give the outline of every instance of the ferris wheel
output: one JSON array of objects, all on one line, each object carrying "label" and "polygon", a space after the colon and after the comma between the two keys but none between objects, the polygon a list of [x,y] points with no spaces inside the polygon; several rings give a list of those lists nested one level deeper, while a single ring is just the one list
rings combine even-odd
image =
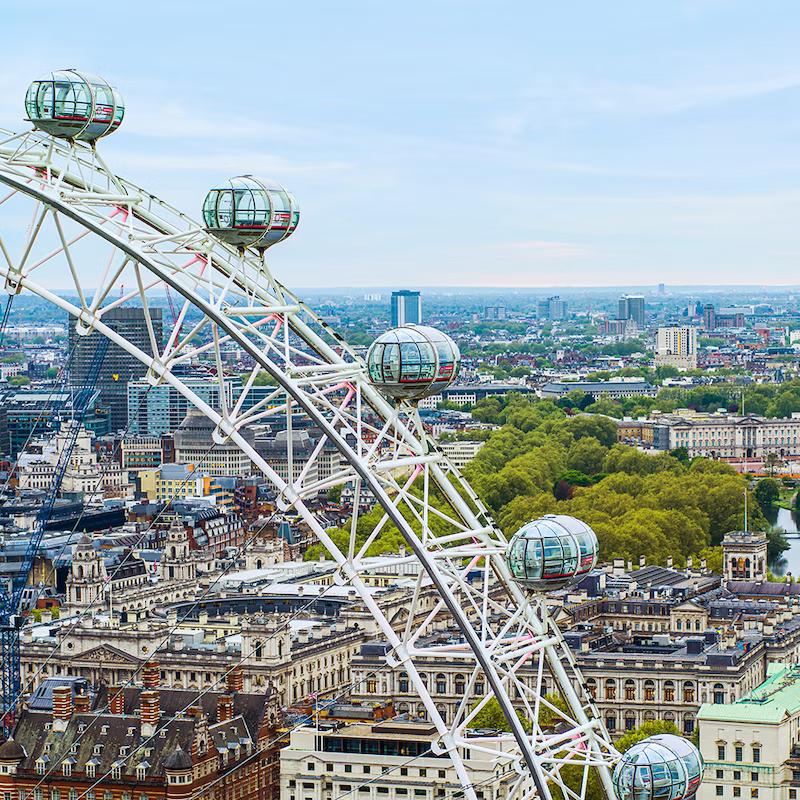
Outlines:
[{"label": "ferris wheel", "polygon": [[[679,737],[659,736],[621,758],[610,738],[568,646],[546,610],[546,590],[567,585],[596,565],[597,541],[588,527],[566,516],[532,521],[507,542],[474,492],[425,432],[416,403],[452,383],[459,368],[458,348],[448,335],[427,326],[406,326],[380,335],[364,360],[269,269],[268,249],[293,235],[301,217],[296,199],[279,184],[244,175],[215,186],[199,202],[201,222],[114,173],[102,157],[97,141],[121,127],[125,108],[120,93],[106,81],[75,70],[62,70],[31,83],[24,105],[33,128],[20,133],[0,130],[0,274],[9,297],[27,291],[75,317],[78,335],[100,334],[141,362],[152,385],[168,384],[214,424],[213,442],[236,444],[275,487],[279,509],[296,514],[336,561],[336,581],[351,588],[370,612],[389,647],[387,662],[406,673],[437,732],[436,752],[450,757],[466,798],[477,800],[466,751],[486,751],[514,771],[508,797],[585,798],[594,770],[607,797],[683,799],[695,793],[703,767],[695,748]],[[384,530],[394,527],[407,548],[390,562],[412,561],[419,569],[404,625],[388,620],[367,580],[377,561],[365,555]],[[181,368],[202,358],[217,365],[209,380],[224,381],[223,362],[232,349],[250,364],[237,399],[213,408],[183,381]],[[453,719],[446,720],[418,663],[458,662],[467,676],[465,695]],[[315,509],[315,499],[332,487],[347,487],[353,498],[348,540],[335,539]],[[258,453],[243,428],[278,420],[288,430],[285,475]],[[149,352],[121,334],[103,318],[126,303],[141,306],[150,342]],[[297,469],[291,433],[300,414],[322,434],[311,457]],[[152,292],[166,289],[178,296],[178,311],[159,342],[151,308]],[[488,703],[497,701],[511,733],[475,731],[473,721]],[[312,468],[327,445],[337,449],[341,463],[324,473]],[[382,513],[365,528],[362,497],[376,502]],[[70,296],[54,292],[47,278],[58,266]],[[264,376],[273,389],[255,402],[245,402]],[[555,685],[565,708],[548,699],[544,686]],[[459,633],[444,642],[435,635],[443,626]],[[558,724],[538,723],[545,708]],[[115,293],[120,283],[133,288]],[[478,683],[487,690],[474,697]]]}]

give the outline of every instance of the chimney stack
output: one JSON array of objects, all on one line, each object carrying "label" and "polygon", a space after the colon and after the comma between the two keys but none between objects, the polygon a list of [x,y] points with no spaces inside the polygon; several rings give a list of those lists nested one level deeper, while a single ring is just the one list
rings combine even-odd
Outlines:
[{"label": "chimney stack", "polygon": [[52,693],[53,701],[53,726],[54,730],[63,732],[66,728],[72,716],[73,707],[72,692],[72,687],[68,685],[62,685],[54,688]]},{"label": "chimney stack", "polygon": [[150,660],[144,664],[142,681],[144,689],[157,689],[160,684],[160,666],[158,661]]},{"label": "chimney stack", "polygon": [[124,714],[124,708],[125,704],[124,699],[124,695],[122,687],[116,686],[110,688],[108,694],[109,698],[108,707],[111,714],[120,715]]},{"label": "chimney stack", "polygon": [[152,736],[156,729],[160,715],[160,696],[158,691],[152,690],[145,690],[141,692],[140,699],[141,733],[144,737],[148,737]]},{"label": "chimney stack", "polygon": [[242,665],[237,665],[226,674],[226,691],[229,693],[242,692],[244,687],[244,677]]},{"label": "chimney stack", "polygon": [[76,714],[84,714],[90,712],[90,699],[88,695],[81,693],[74,696],[74,710]]},{"label": "chimney stack", "polygon": [[221,694],[218,699],[217,710],[218,722],[225,722],[230,721],[233,717],[233,697],[228,694]]}]

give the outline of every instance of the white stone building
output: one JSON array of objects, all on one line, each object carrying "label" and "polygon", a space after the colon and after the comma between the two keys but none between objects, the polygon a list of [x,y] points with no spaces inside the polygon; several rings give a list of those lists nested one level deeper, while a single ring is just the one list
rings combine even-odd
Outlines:
[{"label": "white stone building", "polygon": [[697,369],[697,328],[693,326],[667,326],[658,328],[656,341],[655,366],[671,366],[680,370]]}]

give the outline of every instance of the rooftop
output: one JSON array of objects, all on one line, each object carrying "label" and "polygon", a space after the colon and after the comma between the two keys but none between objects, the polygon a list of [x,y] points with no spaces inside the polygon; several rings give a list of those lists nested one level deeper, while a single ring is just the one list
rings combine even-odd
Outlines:
[{"label": "rooftop", "polygon": [[775,664],[770,667],[776,671],[750,693],[731,704],[703,704],[698,714],[698,719],[731,722],[758,723],[767,724],[779,722],[788,716],[800,713],[800,668]]}]

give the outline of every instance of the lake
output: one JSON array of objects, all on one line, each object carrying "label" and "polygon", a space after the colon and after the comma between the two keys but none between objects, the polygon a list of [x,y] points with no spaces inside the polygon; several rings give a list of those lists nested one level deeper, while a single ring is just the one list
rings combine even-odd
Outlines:
[{"label": "lake", "polygon": [[[770,571],[777,577],[784,577],[789,571],[796,579],[800,574],[800,537],[790,536],[788,540],[790,544],[790,548],[784,552],[778,560],[769,564]],[[798,521],[796,513],[787,509],[778,508],[776,519],[772,522],[780,527],[789,534],[796,534],[798,530]]]}]

